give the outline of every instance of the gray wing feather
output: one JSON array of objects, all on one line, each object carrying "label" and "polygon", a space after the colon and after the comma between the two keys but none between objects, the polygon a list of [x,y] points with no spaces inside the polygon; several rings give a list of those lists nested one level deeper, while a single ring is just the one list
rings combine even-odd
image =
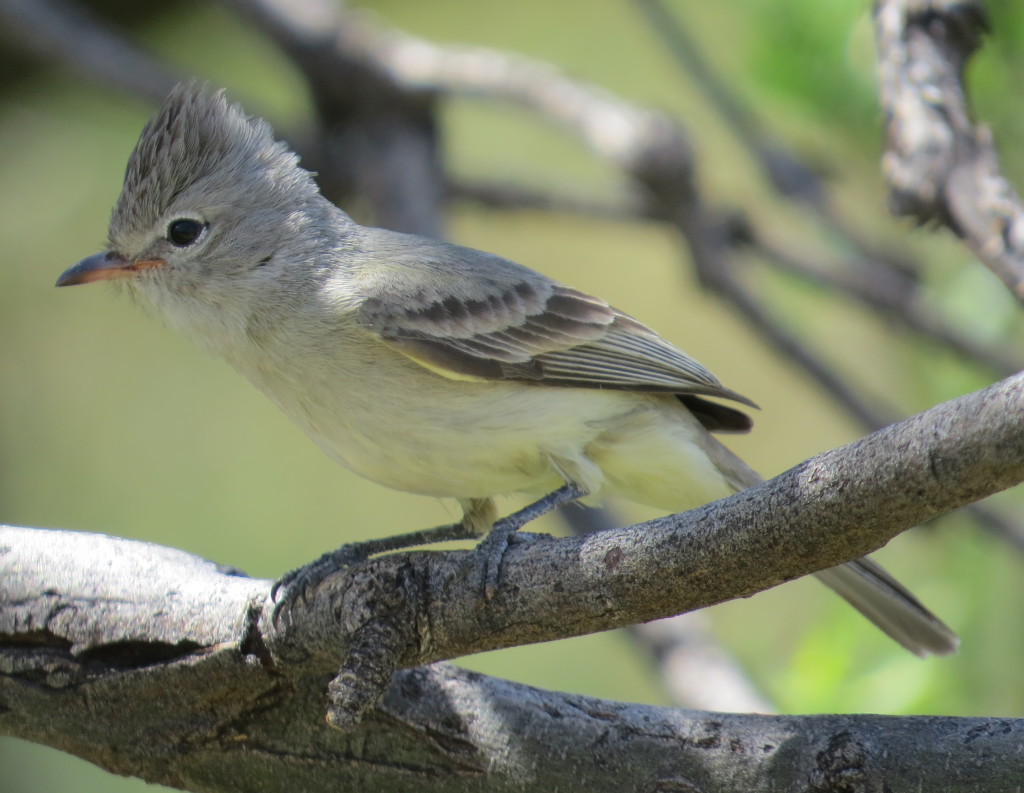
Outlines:
[{"label": "gray wing feather", "polygon": [[[360,309],[361,325],[389,344],[417,360],[467,377],[527,381],[545,385],[671,393],[689,397],[684,402],[700,407],[699,395],[723,398],[756,407],[752,401],[723,386],[707,369],[639,322],[601,300],[565,286],[527,268],[486,253],[391,233],[384,248],[385,265],[366,268],[359,282],[363,297]],[[737,410],[715,405],[716,429],[749,429],[749,419]],[[415,250],[394,243],[415,242]],[[380,239],[371,249],[381,251]]]}]

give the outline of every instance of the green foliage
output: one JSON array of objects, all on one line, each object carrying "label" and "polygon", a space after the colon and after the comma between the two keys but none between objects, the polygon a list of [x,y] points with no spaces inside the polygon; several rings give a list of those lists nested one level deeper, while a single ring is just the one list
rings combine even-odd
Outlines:
[{"label": "green foliage", "polygon": [[750,37],[745,60],[745,72],[750,78],[745,87],[748,93],[765,92],[765,104],[772,104],[777,112],[796,112],[813,119],[845,137],[850,135],[862,143],[877,137],[878,114],[872,61],[874,54],[870,17],[865,3],[846,0],[798,0],[780,5],[769,0],[752,0],[746,3],[746,20],[756,34]]}]

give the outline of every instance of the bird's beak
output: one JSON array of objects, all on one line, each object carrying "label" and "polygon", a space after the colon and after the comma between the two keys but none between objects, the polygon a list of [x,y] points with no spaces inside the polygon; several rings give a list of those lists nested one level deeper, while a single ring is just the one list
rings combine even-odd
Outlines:
[{"label": "bird's beak", "polygon": [[61,274],[56,283],[58,287],[88,283],[96,281],[132,277],[142,270],[166,265],[163,259],[139,260],[132,261],[112,252],[103,252],[87,257]]}]

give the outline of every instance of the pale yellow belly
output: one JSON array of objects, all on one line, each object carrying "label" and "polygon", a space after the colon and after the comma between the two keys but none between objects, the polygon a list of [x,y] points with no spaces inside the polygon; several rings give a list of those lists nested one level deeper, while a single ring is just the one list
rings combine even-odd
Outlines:
[{"label": "pale yellow belly", "polygon": [[305,368],[304,399],[296,401],[294,383],[253,379],[331,458],[368,479],[399,490],[440,497],[483,498],[517,492],[540,495],[570,480],[594,494],[613,494],[673,511],[689,508],[727,495],[734,490],[703,451],[700,441],[707,433],[674,397],[595,389],[574,389],[503,382],[456,381],[432,374],[400,356],[382,378],[372,364],[312,383]]}]

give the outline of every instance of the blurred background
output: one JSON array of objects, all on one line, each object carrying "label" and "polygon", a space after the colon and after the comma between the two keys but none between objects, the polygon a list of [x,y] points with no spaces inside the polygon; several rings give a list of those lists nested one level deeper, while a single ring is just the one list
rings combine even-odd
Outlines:
[{"label": "blurred background", "polygon": [[[460,514],[454,504],[386,490],[335,466],[247,383],[106,287],[55,290],[52,283],[67,266],[103,248],[106,225],[130,150],[154,106],[66,68],[23,56],[7,41],[0,55],[0,222],[0,522],[101,532],[175,546],[271,579],[344,542],[449,522]],[[1011,542],[967,517],[950,516],[899,537],[877,556],[963,637],[955,657],[922,661],[905,653],[815,581],[803,581],[709,610],[712,632],[767,701],[784,713],[859,712],[1024,716],[1024,627],[1015,616],[1024,591],[1024,554]],[[882,142],[869,3],[855,0],[726,0],[710,3],[674,1],[667,6],[683,21],[715,71],[751,111],[760,131],[783,143],[822,175],[834,206],[857,235],[909,265],[919,299],[965,338],[1003,350],[1016,348],[1022,312],[1000,283],[950,236],[888,217],[879,163]],[[660,224],[528,210],[500,211],[455,201],[446,216],[449,239],[511,258],[608,300],[657,329],[761,406],[753,433],[728,443],[766,476],[866,432],[794,363],[781,356],[728,305],[701,288],[676,233]],[[664,110],[685,125],[697,154],[700,186],[708,203],[747,215],[765,238],[825,267],[850,253],[849,244],[772,191],[745,147],[676,64],[635,3],[368,0],[354,5],[373,11],[382,22],[440,44],[463,43],[497,48],[541,59],[634,103]],[[998,375],[825,288],[751,260],[742,281],[871,404],[885,403],[897,419],[985,385]],[[186,74],[206,79],[285,134],[312,119],[313,106],[300,74],[270,41],[218,3],[129,4],[97,3],[135,44]],[[458,178],[499,180],[613,203],[630,191],[624,176],[586,152],[570,135],[509,105],[457,99],[441,102],[439,135],[446,167]],[[672,704],[650,657],[624,633],[610,633],[460,659],[468,667],[538,686],[640,703]],[[992,5],[993,32],[969,72],[976,113],[993,126],[1011,182],[1023,183],[1024,102],[1014,101],[1024,75],[1024,7],[1004,2]],[[10,738],[0,740],[0,793],[142,790],[142,781],[114,777],[72,757]],[[1008,492],[992,505],[1012,522],[1020,519],[1020,495]],[[625,522],[654,516],[633,504],[613,505]],[[556,518],[536,530],[566,531]]]}]

